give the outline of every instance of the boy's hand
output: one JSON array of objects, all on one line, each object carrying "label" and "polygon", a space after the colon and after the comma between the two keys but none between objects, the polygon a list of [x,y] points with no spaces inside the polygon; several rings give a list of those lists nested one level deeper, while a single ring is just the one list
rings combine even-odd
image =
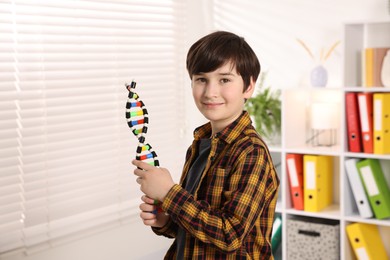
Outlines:
[{"label": "boy's hand", "polygon": [[132,164],[138,168],[134,170],[134,174],[138,177],[137,182],[140,186],[141,191],[146,194],[150,198],[152,198],[162,202],[169,191],[173,186],[175,184],[168,170],[164,168],[158,168],[141,161],[133,160]]},{"label": "boy's hand", "polygon": [[157,227],[161,228],[161,227],[165,226],[169,219],[169,216],[162,212],[158,212],[157,214],[151,213],[157,208],[154,204],[154,200],[145,195],[141,197],[141,198],[144,203],[140,204],[139,208],[140,208],[142,212],[140,214],[141,219],[142,219],[144,224],[148,226]]}]

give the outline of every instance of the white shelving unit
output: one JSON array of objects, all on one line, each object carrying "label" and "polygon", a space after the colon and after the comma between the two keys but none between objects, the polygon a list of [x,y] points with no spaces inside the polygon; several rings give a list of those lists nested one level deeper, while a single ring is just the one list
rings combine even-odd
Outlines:
[{"label": "white shelving unit", "polygon": [[[368,47],[381,47],[390,46],[390,21],[378,21],[374,22],[353,22],[344,24],[344,35],[343,44],[344,51],[343,72],[344,78],[342,87],[333,88],[329,87],[323,88],[294,88],[282,90],[282,135],[280,147],[270,147],[275,164],[280,164],[278,171],[281,183],[277,208],[277,214],[281,214],[283,223],[281,259],[287,259],[287,237],[286,220],[293,217],[300,216],[337,220],[340,224],[340,260],[352,260],[356,258],[348,240],[345,228],[348,224],[358,222],[372,224],[378,227],[388,255],[390,258],[390,219],[380,220],[374,218],[366,219],[360,217],[345,173],[344,160],[351,158],[375,158],[380,160],[387,182],[390,187],[390,155],[383,155],[360,153],[352,153],[348,151],[345,106],[345,93],[350,92],[390,92],[390,88],[378,87],[367,88],[362,86],[362,75],[361,52]],[[292,206],[286,170],[285,158],[288,153],[324,155],[332,156],[334,165],[333,174],[333,202],[331,206],[317,213],[295,210]],[[315,147],[308,141],[311,136],[310,105],[317,102],[333,102],[338,108],[337,120],[338,124],[337,131],[336,145],[329,147]]]}]

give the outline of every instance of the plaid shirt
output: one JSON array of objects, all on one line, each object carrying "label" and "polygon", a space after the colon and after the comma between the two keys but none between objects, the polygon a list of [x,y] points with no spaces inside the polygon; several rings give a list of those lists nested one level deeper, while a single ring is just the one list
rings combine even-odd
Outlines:
[{"label": "plaid shirt", "polygon": [[[200,182],[193,195],[186,191],[182,186],[191,165],[196,158],[200,139],[210,137],[211,133],[210,123],[203,125],[195,130],[193,143],[187,152],[186,161],[180,183],[173,186],[162,203],[162,209],[170,215],[171,219],[163,228],[152,228],[156,234],[173,238],[176,234],[178,224],[187,232],[184,253],[186,259],[273,259],[271,247],[271,236],[279,182],[270,154],[266,145],[258,135],[253,127],[248,113],[244,112],[238,119],[212,138],[211,149],[205,169],[202,174]],[[165,259],[176,259],[176,243],[174,242],[166,254]]]}]

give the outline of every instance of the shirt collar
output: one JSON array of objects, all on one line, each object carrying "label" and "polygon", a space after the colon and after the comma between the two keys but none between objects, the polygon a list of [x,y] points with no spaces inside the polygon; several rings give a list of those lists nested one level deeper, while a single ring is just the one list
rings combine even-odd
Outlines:
[{"label": "shirt collar", "polygon": [[[241,133],[242,135],[243,130],[247,127],[252,123],[248,112],[247,111],[243,111],[243,113],[233,122],[218,133],[216,135],[219,139],[223,140],[228,143],[230,143],[236,139]],[[210,138],[211,132],[211,126],[210,122],[207,123],[195,129],[194,134],[194,139],[197,140],[204,138]]]}]

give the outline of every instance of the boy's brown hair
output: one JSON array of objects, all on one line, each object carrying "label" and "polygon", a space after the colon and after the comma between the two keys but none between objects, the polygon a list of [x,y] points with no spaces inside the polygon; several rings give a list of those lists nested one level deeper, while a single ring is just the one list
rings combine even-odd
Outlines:
[{"label": "boy's brown hair", "polygon": [[255,83],[261,70],[259,61],[256,55],[244,38],[232,33],[224,31],[217,31],[203,37],[193,44],[189,50],[187,56],[187,68],[190,78],[194,75],[214,71],[228,62],[232,62],[232,66],[235,66],[237,73],[239,73],[243,79],[244,83],[244,92],[250,84],[251,77]]}]

